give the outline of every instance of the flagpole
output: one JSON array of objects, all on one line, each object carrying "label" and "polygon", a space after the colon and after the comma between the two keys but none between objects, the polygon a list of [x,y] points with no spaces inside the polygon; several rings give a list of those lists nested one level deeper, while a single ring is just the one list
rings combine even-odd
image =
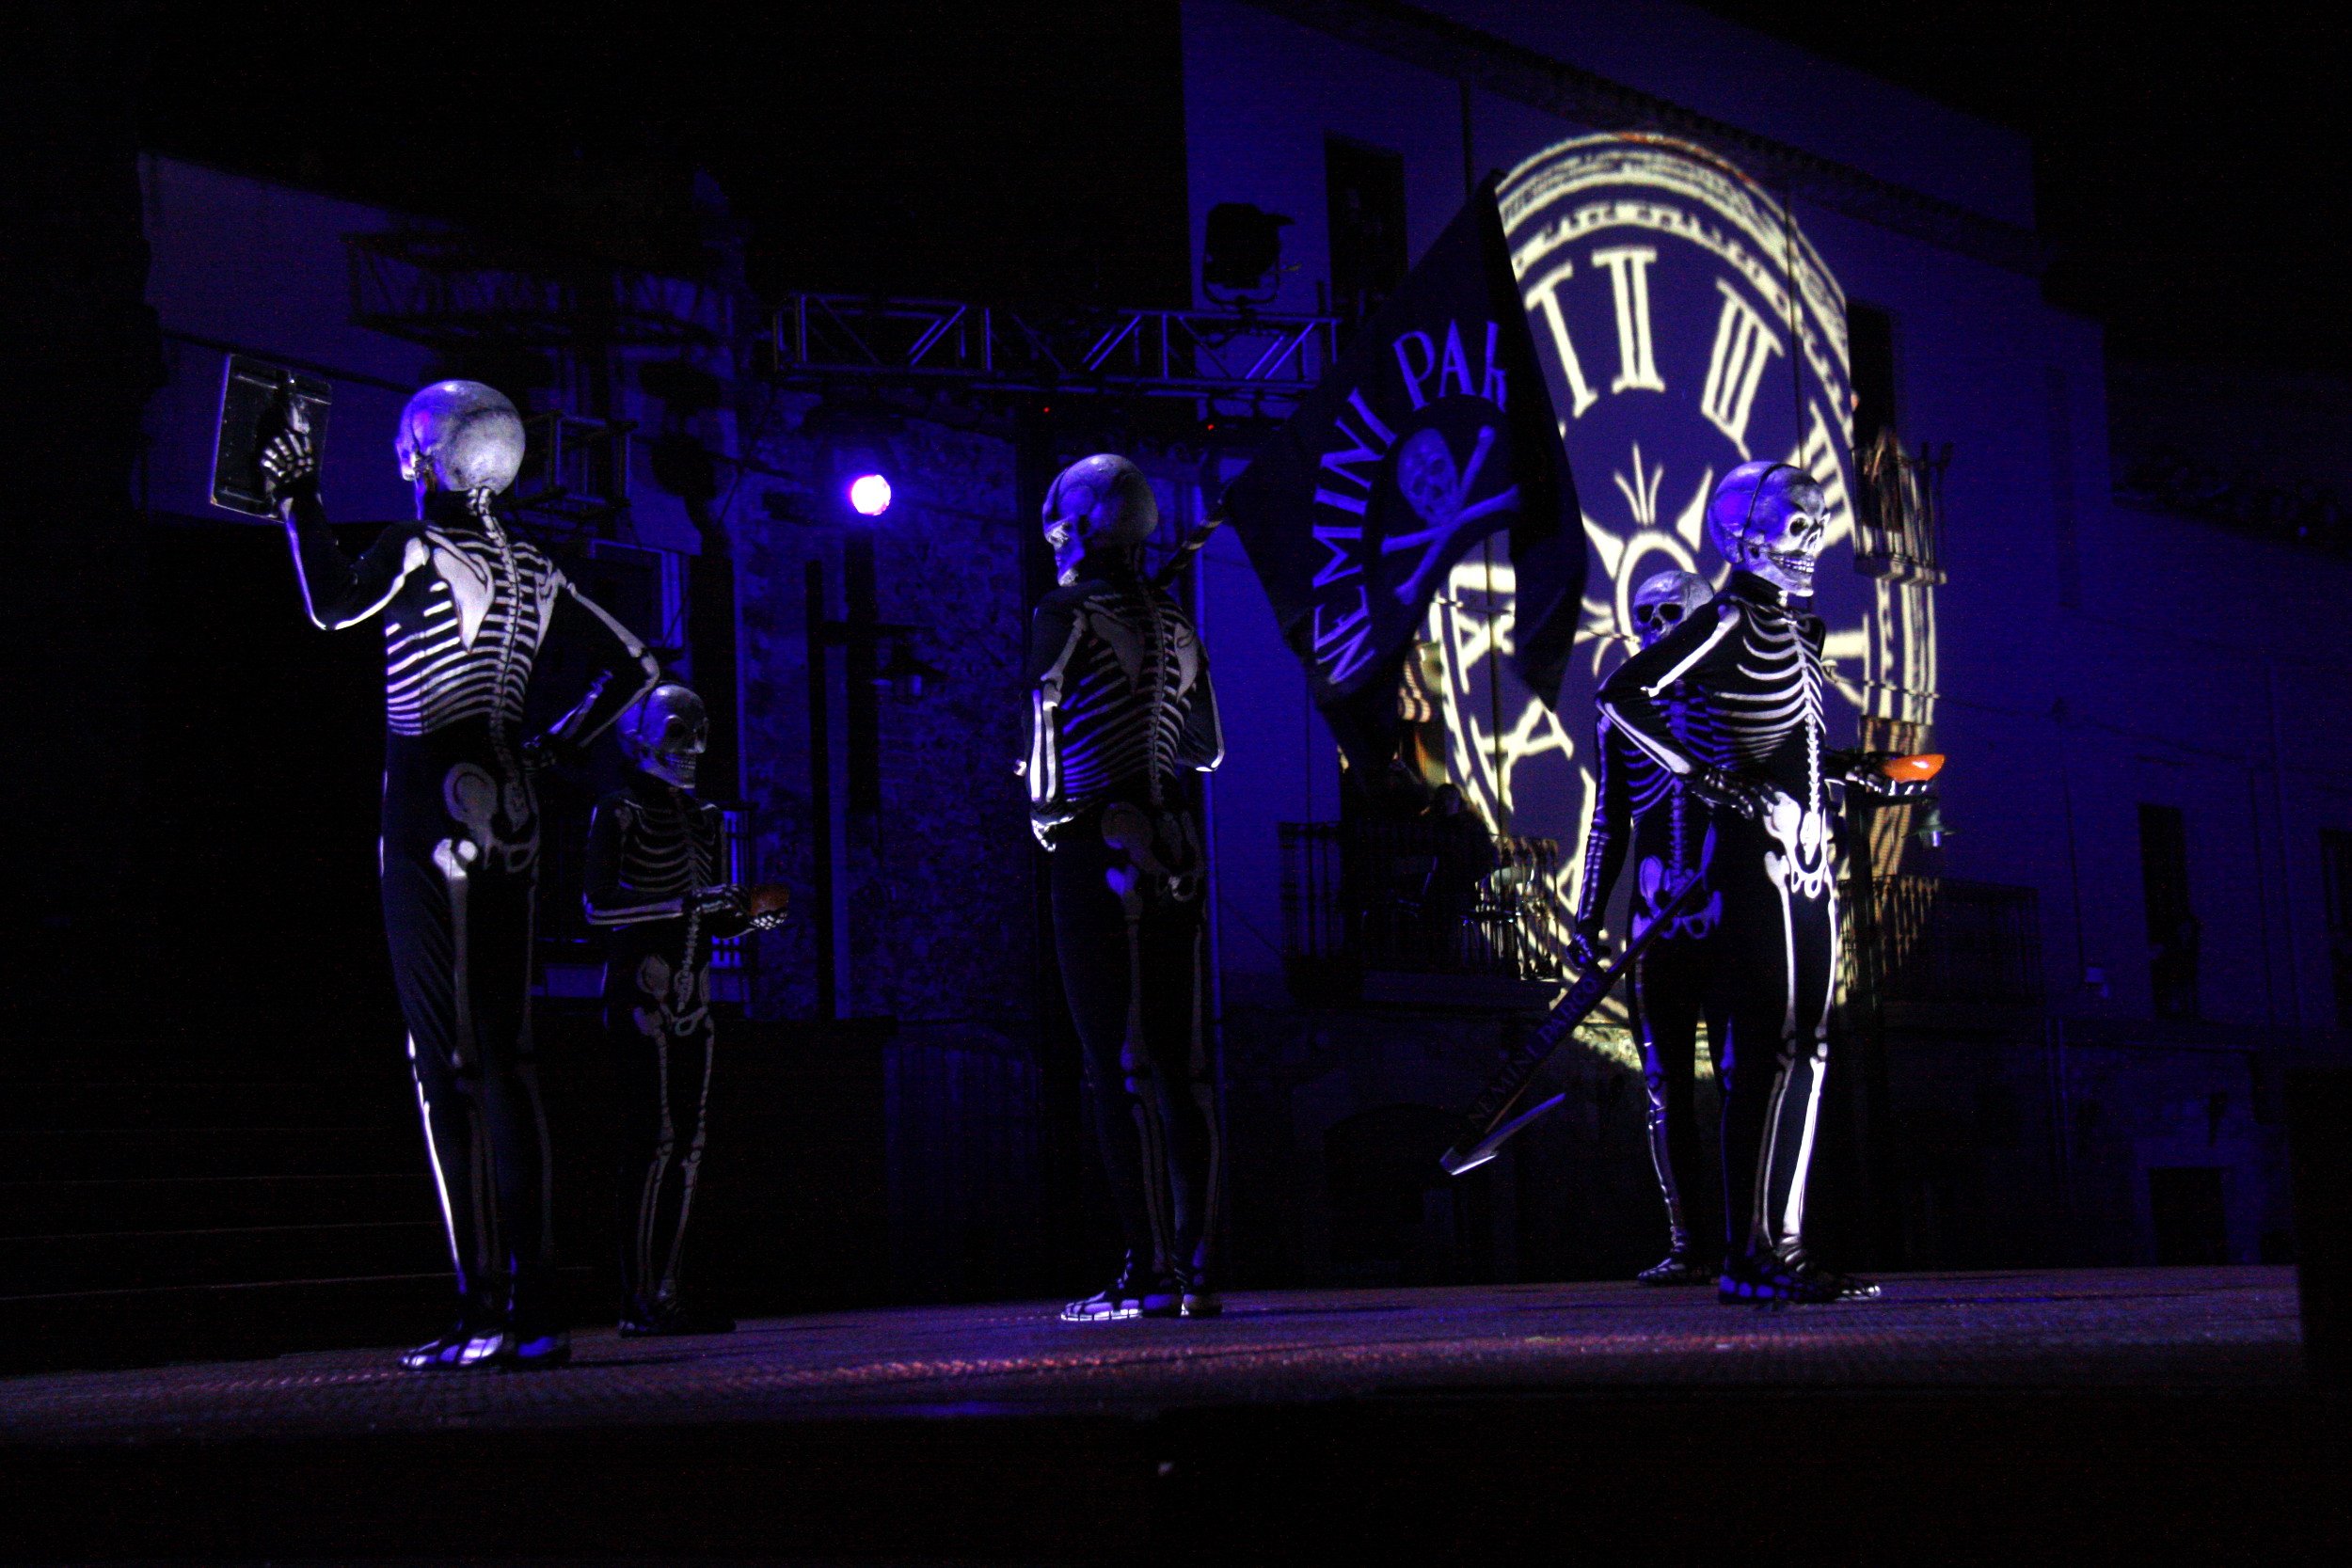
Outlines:
[{"label": "flagpole", "polygon": [[[1494,782],[1495,832],[1499,836],[1509,832],[1512,811],[1507,797],[1507,781],[1503,770],[1501,717],[1501,677],[1500,614],[1498,610],[1493,557],[1493,537],[1490,532],[1481,542],[1487,622],[1490,742],[1490,768]],[[1465,200],[1474,199],[1478,193],[1473,132],[1473,88],[1466,76],[1458,81]]]}]

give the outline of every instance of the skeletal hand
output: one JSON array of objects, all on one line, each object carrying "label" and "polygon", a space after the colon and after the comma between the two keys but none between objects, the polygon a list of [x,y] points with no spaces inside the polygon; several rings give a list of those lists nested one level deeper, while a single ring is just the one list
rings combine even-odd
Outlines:
[{"label": "skeletal hand", "polygon": [[1692,794],[1708,806],[1733,813],[1752,822],[1762,822],[1769,814],[1777,791],[1772,785],[1711,767],[1701,767],[1690,777],[1689,785]]},{"label": "skeletal hand", "polygon": [[587,760],[585,749],[577,745],[552,729],[526,739],[521,748],[522,761],[526,770],[535,775],[556,766],[576,767]]},{"label": "skeletal hand", "polygon": [[1848,772],[1842,780],[1848,787],[1886,801],[1901,801],[1924,798],[1933,786],[1931,780],[1893,778],[1877,766],[1861,766]]},{"label": "skeletal hand", "polygon": [[1599,920],[1579,920],[1572,929],[1568,945],[1568,957],[1580,970],[1594,968],[1601,961],[1601,944],[1604,939],[1604,932]]},{"label": "skeletal hand", "polygon": [[307,429],[290,428],[280,432],[263,446],[258,460],[271,501],[281,504],[307,491],[315,494],[318,479],[318,455],[316,446]]},{"label": "skeletal hand", "polygon": [[744,888],[736,884],[719,884],[697,890],[689,900],[689,911],[701,917],[723,916],[739,922],[749,920],[748,902]]}]

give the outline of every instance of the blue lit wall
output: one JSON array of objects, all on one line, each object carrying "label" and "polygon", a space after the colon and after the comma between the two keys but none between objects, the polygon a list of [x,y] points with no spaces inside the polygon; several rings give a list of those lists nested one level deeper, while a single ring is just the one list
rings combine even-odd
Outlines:
[{"label": "blue lit wall", "polygon": [[[2189,816],[2194,896],[2205,927],[2203,1008],[2208,1018],[2259,1028],[2332,1023],[2315,833],[2352,821],[2345,789],[2344,629],[2324,610],[2352,585],[2343,563],[2111,504],[2099,330],[2043,304],[2036,277],[1863,221],[1798,194],[1792,214],[1850,296],[1889,311],[1896,325],[1899,429],[1908,441],[1952,442],[1935,712],[1950,817],[1964,830],[1946,850],[1945,874],[2037,888],[2055,1006],[2144,1016],[2149,1000],[2135,802],[2180,803]],[[1337,133],[1403,155],[1409,231],[1417,254],[1458,207],[1464,186],[1464,101],[1457,82],[1232,0],[1193,0],[1185,6],[1188,162],[1196,230],[1210,204],[1239,199],[1287,214],[1282,308],[1311,310],[1327,264],[1323,138]],[[1461,0],[1429,8],[1885,180],[2011,225],[2031,221],[2030,157],[2024,139],[1680,7],[1651,0],[1540,8]],[[1279,764],[1262,787],[1236,747],[1219,801],[1229,865],[1307,809],[1306,777],[1291,758],[1306,701],[1284,648],[1237,603],[1216,645],[1222,672],[1256,686]],[[1470,96],[1470,161],[1501,168],[1585,128],[1480,90]],[[2268,679],[2276,679],[2288,764],[2283,788],[2273,786]],[[1610,474],[1579,467],[1588,512],[1613,499]],[[1218,606],[1249,591],[1229,570],[1211,578]],[[2106,997],[2076,985],[2086,963],[2108,976]],[[1519,829],[1575,836],[1567,820]],[[1229,967],[1248,962],[1250,947],[1228,943]]]}]

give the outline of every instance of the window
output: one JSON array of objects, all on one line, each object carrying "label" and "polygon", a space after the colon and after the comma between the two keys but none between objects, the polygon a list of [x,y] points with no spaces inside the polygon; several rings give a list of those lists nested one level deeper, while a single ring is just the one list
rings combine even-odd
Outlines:
[{"label": "window", "polygon": [[1893,320],[1887,311],[1858,301],[1849,301],[1848,315],[1851,375],[1855,403],[1853,417],[1853,445],[1855,451],[1867,451],[1882,433],[1897,429],[1896,385]]},{"label": "window", "polygon": [[2322,872],[2332,981],[2339,1028],[2352,1029],[2352,832],[2326,830],[2321,831]]},{"label": "window", "polygon": [[1407,270],[1404,171],[1402,155],[1337,136],[1326,137],[1331,309],[1349,321],[1359,321],[1401,284]]},{"label": "window", "polygon": [[2157,1015],[2190,1019],[2198,1016],[2198,974],[2201,927],[2191,907],[2184,816],[2178,807],[2143,803],[2137,807],[2147,935],[2150,946],[2152,993]]}]

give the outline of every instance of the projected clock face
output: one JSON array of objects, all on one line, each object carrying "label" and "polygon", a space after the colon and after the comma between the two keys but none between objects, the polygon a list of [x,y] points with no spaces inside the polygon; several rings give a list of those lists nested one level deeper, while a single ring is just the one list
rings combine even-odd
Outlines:
[{"label": "projected clock face", "polygon": [[1517,684],[1496,652],[1510,649],[1512,578],[1502,543],[1459,563],[1430,619],[1445,674],[1450,776],[1502,832],[1561,841],[1556,896],[1572,908],[1593,799],[1592,692],[1633,648],[1629,596],[1649,575],[1679,566],[1720,585],[1725,570],[1704,535],[1705,500],[1725,471],[1755,457],[1796,462],[1821,482],[1832,512],[1815,609],[1829,624],[1827,653],[1849,714],[1832,713],[1832,743],[1851,743],[1854,713],[1923,722],[1934,675],[1931,591],[1863,576],[1852,570],[1851,405],[1844,294],[1818,254],[1770,193],[1704,149],[1654,136],[1600,135],[1561,143],[1518,166],[1501,185],[1501,212],[1582,510],[1592,561],[1574,659],[1555,715]]}]

